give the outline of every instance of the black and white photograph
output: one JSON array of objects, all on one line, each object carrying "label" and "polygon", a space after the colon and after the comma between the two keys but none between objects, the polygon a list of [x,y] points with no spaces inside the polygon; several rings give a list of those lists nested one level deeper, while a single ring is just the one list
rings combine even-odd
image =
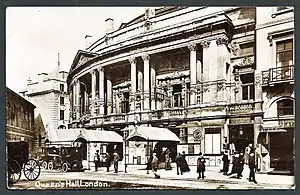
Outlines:
[{"label": "black and white photograph", "polygon": [[162,190],[205,189],[225,190],[280,189],[295,189],[295,96],[294,79],[295,47],[294,6],[238,6],[234,7],[208,6],[110,7],[46,7],[28,6],[24,7],[6,7],[6,88],[5,103],[6,113],[6,177],[8,190],[103,190],[158,189]]}]

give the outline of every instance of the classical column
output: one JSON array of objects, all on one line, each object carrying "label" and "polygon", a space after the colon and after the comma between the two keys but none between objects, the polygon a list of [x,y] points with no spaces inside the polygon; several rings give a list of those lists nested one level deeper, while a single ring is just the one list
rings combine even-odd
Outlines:
[{"label": "classical column", "polygon": [[104,95],[105,97],[104,88],[104,69],[103,67],[99,67],[98,69],[99,75],[99,107],[100,105],[99,109],[99,113],[100,115],[104,115]]},{"label": "classical column", "polygon": [[230,55],[230,54],[227,48],[228,38],[224,36],[225,37],[219,37],[216,39],[217,49],[217,57],[216,55],[217,62],[216,67],[217,65],[216,73],[217,71],[217,79],[226,79],[226,63],[228,59],[229,61]]},{"label": "classical column", "polygon": [[210,63],[210,59],[214,56],[211,56],[209,48],[210,44],[210,41],[202,41],[201,44],[203,48],[203,81],[205,81],[209,80],[210,68],[209,70]]},{"label": "classical column", "polygon": [[[137,75],[138,79],[137,90],[140,92],[143,92],[143,74],[141,70],[138,70],[138,74]],[[140,110],[143,110],[143,101],[142,103],[143,98],[143,94],[141,93],[140,96],[141,94],[140,107],[139,105]],[[137,102],[136,103],[136,109],[138,109]]]},{"label": "classical column", "polygon": [[92,91],[91,92],[92,97],[91,98],[91,114],[94,115],[95,113],[95,107],[96,91],[96,70],[91,70],[90,74],[91,74],[92,79],[91,86]]},{"label": "classical column", "polygon": [[134,58],[130,58],[129,61],[131,65],[131,86],[130,103],[130,111],[135,111],[135,101],[136,85],[136,59]]},{"label": "classical column", "polygon": [[111,114],[112,112],[112,107],[113,103],[112,96],[112,83],[110,78],[108,78],[107,81],[107,114]]},{"label": "classical column", "polygon": [[150,63],[149,65],[150,56],[146,54],[147,55],[143,55],[142,58],[144,62],[144,94],[143,92],[144,96],[144,110],[149,110],[150,108]]},{"label": "classical column", "polygon": [[150,72],[151,76],[151,80],[150,78],[151,84],[151,110],[155,110],[157,109],[157,105],[155,104],[157,104],[155,95],[156,91],[155,92],[156,88],[156,71],[154,65],[152,65],[151,68]]},{"label": "classical column", "polygon": [[202,81],[202,64],[200,60],[197,60],[196,64],[197,74],[197,82],[200,81],[198,82]]},{"label": "classical column", "polygon": [[75,119],[76,117],[76,82],[73,82],[72,87],[72,119]]},{"label": "classical column", "polygon": [[196,103],[196,97],[195,86],[197,81],[197,77],[196,60],[196,45],[194,44],[189,44],[188,47],[190,51],[190,82],[191,82],[190,86],[191,90],[190,96],[191,101],[191,105],[195,105]]},{"label": "classical column", "polygon": [[88,110],[89,109],[88,104],[89,106],[88,95],[87,91],[85,91],[84,94],[84,111],[86,115]]},{"label": "classical column", "polygon": [[76,113],[76,119],[78,120],[80,117],[80,82],[81,81],[77,80],[76,85],[76,104],[77,108]]}]

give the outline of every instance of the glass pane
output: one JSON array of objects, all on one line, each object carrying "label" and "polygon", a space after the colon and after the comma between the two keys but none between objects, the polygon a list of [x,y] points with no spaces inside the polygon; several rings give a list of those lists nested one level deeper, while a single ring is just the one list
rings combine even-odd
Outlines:
[{"label": "glass pane", "polygon": [[221,138],[221,134],[219,133],[217,134],[212,134],[213,136],[213,154],[220,154],[221,152],[221,144],[220,140]]},{"label": "glass pane", "polygon": [[254,86],[252,84],[250,87],[250,99],[254,100]]},{"label": "glass pane", "polygon": [[285,47],[286,51],[287,50],[293,49],[293,44],[292,40],[288,40],[290,41],[286,42]]},{"label": "glass pane", "polygon": [[243,88],[242,86],[242,100],[248,100],[248,96],[249,98],[248,93],[248,86],[244,86]]},{"label": "glass pane", "polygon": [[282,43],[277,43],[277,47],[276,50],[279,51],[283,51],[284,49],[284,43],[280,42]]},{"label": "glass pane", "polygon": [[205,134],[205,154],[212,154],[213,150],[212,152],[212,140],[213,142],[212,138],[213,134]]}]

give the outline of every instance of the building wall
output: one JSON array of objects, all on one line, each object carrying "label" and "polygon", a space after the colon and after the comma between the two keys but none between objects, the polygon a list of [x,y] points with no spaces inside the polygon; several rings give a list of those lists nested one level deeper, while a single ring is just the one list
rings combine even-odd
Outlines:
[{"label": "building wall", "polygon": [[35,106],[17,94],[11,90],[7,88],[6,93],[6,140],[8,141],[23,140],[29,143],[29,153],[31,157],[37,148],[35,144],[36,139],[34,125],[34,112]]},{"label": "building wall", "polygon": [[[38,76],[37,81],[28,81],[27,88],[25,94],[26,97],[37,106],[36,110],[35,115],[41,114],[45,127],[46,131],[53,129],[57,129],[63,125],[67,129],[69,119],[70,107],[69,101],[69,97],[67,93],[67,88],[66,79],[67,73],[60,70],[59,66],[53,72],[47,73],[43,73]],[[64,120],[60,120],[60,110],[64,110]],[[64,97],[64,101],[62,105],[60,103],[60,97]],[[63,92],[61,89],[61,85],[63,85]]]}]

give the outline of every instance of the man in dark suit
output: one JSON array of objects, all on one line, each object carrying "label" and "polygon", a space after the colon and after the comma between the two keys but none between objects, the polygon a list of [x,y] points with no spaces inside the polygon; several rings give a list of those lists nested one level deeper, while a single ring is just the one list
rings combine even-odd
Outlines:
[{"label": "man in dark suit", "polygon": [[203,156],[201,152],[200,151],[200,156],[197,161],[197,173],[199,173],[199,175],[197,179],[201,179],[200,178],[204,179],[205,175],[204,177],[205,167],[205,162],[206,162],[204,157]]},{"label": "man in dark suit", "polygon": [[99,150],[96,150],[96,152],[94,158],[95,168],[95,172],[99,171],[98,170],[98,168],[100,161],[100,157]]},{"label": "man in dark suit", "polygon": [[223,151],[223,158],[222,156],[223,166],[223,170],[222,168],[223,175],[228,175],[229,167],[229,162],[230,164],[229,158],[226,150],[224,153]]},{"label": "man in dark suit", "polygon": [[107,151],[106,155],[106,159],[105,163],[107,170],[108,173],[109,171],[110,166],[111,164],[110,155]]},{"label": "man in dark suit", "polygon": [[118,172],[118,162],[120,158],[119,154],[118,154],[116,150],[113,155],[113,160],[114,168],[116,175]]},{"label": "man in dark suit", "polygon": [[252,181],[256,184],[257,184],[257,182],[255,178],[255,170],[256,166],[255,159],[255,154],[253,150],[252,149],[249,155],[249,159],[248,163],[250,171],[249,178],[249,182],[253,182]]},{"label": "man in dark suit", "polygon": [[175,159],[177,170],[177,174],[178,176],[180,172],[181,175],[183,175],[182,166],[182,155],[179,153],[178,153]]}]

